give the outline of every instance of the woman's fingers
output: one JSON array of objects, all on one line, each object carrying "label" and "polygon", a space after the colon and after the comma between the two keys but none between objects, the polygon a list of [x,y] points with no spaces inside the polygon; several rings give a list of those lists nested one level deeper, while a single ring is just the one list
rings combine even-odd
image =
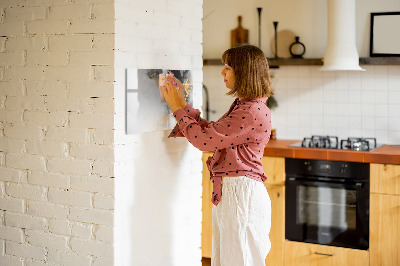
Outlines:
[{"label": "woman's fingers", "polygon": [[181,106],[186,106],[187,104],[185,97],[185,88],[183,84],[182,84],[180,80],[175,77],[169,77],[168,75],[168,79],[172,81],[172,85],[175,85],[176,93],[179,103],[180,101]]},{"label": "woman's fingers", "polygon": [[162,91],[167,102],[172,102],[170,101],[174,98],[176,98],[176,91],[174,87],[170,84],[167,82],[161,88]]},{"label": "woman's fingers", "polygon": [[172,112],[176,111],[178,109],[182,109],[182,105],[180,100],[179,97],[176,85],[173,80],[169,79],[167,79],[167,80],[162,87],[161,85],[160,88],[164,95],[165,100]]},{"label": "woman's fingers", "polygon": [[167,88],[169,94],[170,93],[174,95],[176,94],[176,86],[173,85],[172,81],[167,81],[164,86]]},{"label": "woman's fingers", "polygon": [[175,78],[174,79],[176,88],[179,94],[179,92],[184,92],[185,90],[184,86],[183,85],[180,80],[179,80]]},{"label": "woman's fingers", "polygon": [[160,86],[160,88],[164,95],[164,97],[167,92],[165,86]]},{"label": "woman's fingers", "polygon": [[181,89],[179,88],[183,88],[183,86],[179,79],[175,78],[177,77],[172,76],[168,76],[167,78],[169,82],[170,80],[172,84],[173,85],[178,88]]}]

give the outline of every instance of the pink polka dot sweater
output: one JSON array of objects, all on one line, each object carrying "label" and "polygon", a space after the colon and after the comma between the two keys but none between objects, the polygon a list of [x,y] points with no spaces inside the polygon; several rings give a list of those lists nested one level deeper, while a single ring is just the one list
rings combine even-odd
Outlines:
[{"label": "pink polka dot sweater", "polygon": [[169,137],[186,137],[191,144],[202,151],[214,151],[214,155],[208,158],[207,163],[213,185],[213,193],[211,201],[214,205],[218,205],[221,199],[221,181],[224,176],[245,176],[263,182],[267,179],[261,163],[264,150],[270,138],[271,122],[270,111],[266,105],[267,97],[263,98],[235,100],[228,111],[217,122],[209,122],[200,117],[200,111],[187,105],[185,109],[180,109],[174,112],[174,116],[178,123],[172,131]]}]

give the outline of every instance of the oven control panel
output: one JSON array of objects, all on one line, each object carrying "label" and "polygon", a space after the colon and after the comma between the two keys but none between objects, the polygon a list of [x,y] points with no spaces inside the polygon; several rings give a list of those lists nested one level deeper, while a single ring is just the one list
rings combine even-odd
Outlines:
[{"label": "oven control panel", "polygon": [[294,175],[307,176],[322,176],[340,178],[348,178],[365,179],[369,179],[369,164],[367,163],[350,162],[336,161],[318,160],[296,159],[286,158],[286,162],[285,166],[286,170],[286,174]]}]

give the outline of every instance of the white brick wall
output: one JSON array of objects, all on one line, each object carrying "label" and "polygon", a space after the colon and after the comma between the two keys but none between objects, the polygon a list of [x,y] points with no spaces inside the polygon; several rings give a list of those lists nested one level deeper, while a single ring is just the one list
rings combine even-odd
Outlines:
[{"label": "white brick wall", "polygon": [[48,255],[48,262],[63,265],[83,265],[87,266],[91,265],[91,260],[92,262],[91,256],[82,254],[81,253],[65,252],[53,250],[49,250]]},{"label": "white brick wall", "polygon": [[[202,80],[202,0],[158,0],[154,1],[140,0],[116,0],[115,14],[116,18],[115,63],[115,116],[114,120],[115,134],[115,158],[114,173],[116,182],[115,193],[115,250],[114,265],[136,265],[201,265],[201,183],[202,179],[201,152],[189,145],[186,139],[167,139],[169,131],[165,131],[125,136],[125,68],[151,68],[188,69],[192,70],[194,82],[194,107],[199,108],[202,104],[201,84]],[[97,237],[100,229],[94,232]],[[187,217],[191,217],[191,221],[187,221]],[[107,240],[112,236],[108,233]]]},{"label": "white brick wall", "polygon": [[114,179],[113,167],[114,157],[113,117],[114,111],[114,0],[1,0],[0,5],[0,102],[0,265],[112,265],[113,253]]},{"label": "white brick wall", "polygon": [[[183,139],[167,139],[168,131],[125,137],[124,121],[125,67],[189,69],[193,71],[195,108],[201,106],[202,60],[202,0],[159,0],[155,1],[101,0],[1,0],[0,6],[0,140],[0,265],[42,265],[46,264],[77,265],[143,265],[145,258],[152,258],[150,265],[201,265],[200,243],[201,203],[201,153],[192,147]],[[191,204],[191,223],[180,222],[188,216],[186,205]],[[114,191],[114,176],[119,181],[116,195]],[[114,242],[119,254],[114,257]],[[113,231],[116,225],[118,234],[115,238]]]}]

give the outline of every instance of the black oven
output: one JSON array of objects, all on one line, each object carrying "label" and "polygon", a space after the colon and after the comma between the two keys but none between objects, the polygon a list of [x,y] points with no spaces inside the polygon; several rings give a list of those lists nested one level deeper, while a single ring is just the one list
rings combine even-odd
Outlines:
[{"label": "black oven", "polygon": [[285,236],[288,240],[343,247],[367,250],[369,245],[369,164],[365,163],[298,159],[291,159],[287,158],[285,162],[286,175],[285,222]]}]

